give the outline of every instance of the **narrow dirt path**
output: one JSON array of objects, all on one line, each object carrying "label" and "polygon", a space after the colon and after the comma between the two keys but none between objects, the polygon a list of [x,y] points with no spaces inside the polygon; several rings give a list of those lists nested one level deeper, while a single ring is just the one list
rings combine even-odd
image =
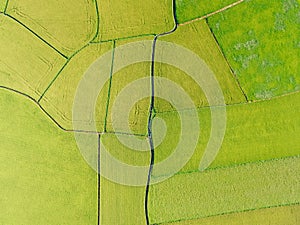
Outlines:
[{"label": "narrow dirt path", "polygon": [[186,25],[194,22],[202,20],[214,15],[227,10],[228,9],[229,9],[240,4],[246,0],[240,0],[236,2],[222,8],[216,11],[203,16],[190,21],[185,22],[178,25],[181,26]]},{"label": "narrow dirt path", "polygon": [[155,152],[152,133],[152,125],[154,109],[155,93],[155,79],[154,81],[155,73],[155,54],[156,46],[158,38],[163,36],[168,35],[176,31],[178,27],[178,24],[176,16],[176,2],[177,1],[173,0],[172,6],[173,8],[173,12],[174,26],[172,30],[156,35],[153,41],[152,49],[151,70],[150,78],[151,80],[151,98],[149,110],[148,125],[148,136],[150,148],[151,156],[147,182],[145,194],[145,211],[146,225],[150,225],[149,217],[148,204],[149,193],[151,176],[153,170],[154,162],[154,158]]}]

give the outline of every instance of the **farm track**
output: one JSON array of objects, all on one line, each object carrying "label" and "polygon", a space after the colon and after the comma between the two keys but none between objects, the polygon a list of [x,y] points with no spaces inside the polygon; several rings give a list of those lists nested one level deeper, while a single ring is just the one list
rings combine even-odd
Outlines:
[{"label": "farm track", "polygon": [[98,195],[97,204],[97,225],[100,225],[101,221],[100,213],[101,207],[101,182],[100,165],[101,160],[100,156],[101,140],[101,136],[99,133],[98,138],[98,146],[97,157],[98,155],[97,164],[97,168],[98,172],[97,177],[98,181],[97,188],[97,197]]},{"label": "farm track", "polygon": [[207,19],[209,17],[219,13],[227,10],[231,8],[240,4],[246,0],[240,0],[236,2],[222,8],[218,10],[211,13],[207,14],[203,16],[186,22],[179,24],[177,25],[181,26],[185,25],[198,21],[205,19]]},{"label": "farm track", "polygon": [[150,78],[151,80],[151,97],[149,110],[148,125],[148,135],[150,147],[150,150],[151,156],[147,182],[145,194],[145,209],[146,225],[150,225],[149,216],[148,205],[151,176],[153,169],[154,164],[155,150],[152,133],[152,127],[153,115],[155,112],[154,106],[155,98],[155,83],[154,79],[155,75],[155,53],[157,41],[159,37],[165,36],[171,34],[177,30],[178,24],[176,16],[176,0],[173,0],[173,12],[174,26],[172,30],[156,35],[153,41],[152,49],[151,70]]}]

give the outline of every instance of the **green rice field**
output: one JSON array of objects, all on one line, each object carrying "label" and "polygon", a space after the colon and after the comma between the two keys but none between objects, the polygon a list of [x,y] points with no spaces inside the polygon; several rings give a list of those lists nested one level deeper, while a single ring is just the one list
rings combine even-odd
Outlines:
[{"label": "green rice field", "polygon": [[234,72],[238,78],[249,99],[249,100],[266,99],[292,92],[299,91],[300,86],[299,73],[300,67],[297,59],[300,55],[299,40],[300,33],[299,24],[300,26],[299,12],[300,2],[296,0],[281,0],[277,1],[259,0],[249,0],[227,11],[214,15],[208,19],[209,25],[214,33],[218,42]]}]

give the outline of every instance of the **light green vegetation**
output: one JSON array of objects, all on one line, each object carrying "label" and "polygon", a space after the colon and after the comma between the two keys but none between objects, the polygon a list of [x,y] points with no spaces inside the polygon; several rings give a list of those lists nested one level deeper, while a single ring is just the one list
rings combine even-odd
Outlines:
[{"label": "light green vegetation", "polygon": [[162,0],[158,1],[154,0],[144,0],[143,2],[130,0],[125,0],[121,1],[117,0],[107,0],[103,1],[99,1],[98,5],[100,16],[100,25],[98,37],[98,40],[107,40],[126,37],[133,36],[140,36],[146,34],[157,34],[162,33],[168,31],[172,29],[174,25],[172,9],[172,0]]},{"label": "light green vegetation", "polygon": [[296,205],[292,206],[288,206],[271,208],[264,209],[232,214],[218,216],[200,219],[194,220],[188,220],[179,222],[163,224],[178,225],[197,225],[201,224],[210,225],[244,225],[248,224],[255,225],[270,225],[268,224],[277,225],[295,225],[300,218],[300,205]]},{"label": "light green vegetation", "polygon": [[[227,124],[226,133],[220,150],[214,162],[212,163],[211,168],[227,166],[249,162],[300,155],[299,145],[300,146],[299,136],[300,132],[298,124],[300,123],[299,113],[300,107],[300,93],[296,93],[291,95],[270,100],[249,104],[243,104],[231,106],[227,106]],[[163,113],[155,115],[165,121],[168,128],[165,140],[155,150],[155,161],[160,161],[168,157],[175,148],[180,136],[180,121],[177,113]],[[210,108],[204,108],[198,111],[201,131],[197,146],[193,156],[182,170],[182,172],[193,171],[198,170],[199,164],[208,141],[211,127]],[[154,131],[154,138],[156,138],[156,132]]]},{"label": "light green vegetation", "polygon": [[0,217],[1,223],[14,225],[25,224],[37,225],[44,224],[96,224],[97,220],[97,174],[87,166],[77,148],[73,133],[67,133],[60,130],[31,102],[23,96],[1,89],[0,92],[0,135],[1,139],[0,146],[0,184],[1,188],[0,203],[1,212]]},{"label": "light green vegetation", "polygon": [[63,65],[65,63],[65,59],[56,52],[50,48],[44,43],[42,42],[23,27],[8,17],[7,17],[2,14],[0,17],[0,46],[1,44],[0,53],[1,56],[0,61],[0,85],[15,89],[25,93],[36,99],[39,97],[48,84]]},{"label": "light green vegetation", "polygon": [[[152,51],[149,41],[153,40],[153,36],[148,37],[143,37],[120,41],[116,41],[116,50],[114,56],[114,68],[111,85],[110,96],[110,103],[108,108],[107,125],[107,131],[112,131],[125,132],[128,125],[132,132],[138,134],[147,134],[147,122],[149,114],[149,109],[150,103],[149,96],[151,95],[150,80],[151,55]],[[139,42],[143,42],[144,40],[148,43],[141,48],[141,52],[138,53],[146,56],[148,60],[147,62],[141,62],[130,65],[118,71],[114,70],[118,68],[129,59],[134,58],[131,54],[131,52],[126,51],[122,48],[117,48],[124,45],[130,45],[130,43]],[[130,102],[132,99],[134,103],[130,108],[126,108],[126,103]],[[141,79],[145,79],[140,83],[136,83],[134,82]],[[142,44],[134,44],[135,47],[144,45]],[[115,101],[119,98],[120,100],[120,105]],[[119,121],[112,121],[115,117]],[[129,111],[129,120],[126,118]],[[127,90],[127,96],[123,91]],[[124,122],[120,122],[122,118],[124,118]],[[142,96],[146,96],[145,98],[139,99]],[[133,54],[137,54],[136,50]]]},{"label": "light green vegetation", "polygon": [[61,0],[52,0],[44,2],[39,0],[9,0],[8,8],[6,13],[14,17],[32,30],[49,43],[67,55],[70,55],[90,41],[96,35],[97,21],[96,8],[94,0],[77,0],[73,1]]},{"label": "light green vegetation", "polygon": [[216,11],[233,3],[237,1],[238,0],[212,0],[214,1],[208,0],[176,0],[176,13],[178,22],[181,23],[189,21],[194,19],[199,18],[208,14]]},{"label": "light green vegetation", "polygon": [[146,224],[145,218],[144,203],[145,191],[145,187],[141,187],[125,186],[118,184],[112,182],[105,179],[106,178],[101,178],[101,210],[100,215],[101,221],[101,225],[116,225],[114,224],[123,225],[139,225]]},{"label": "light green vegetation", "polygon": [[[102,177],[100,185],[101,189],[101,206],[100,219],[101,225],[116,225],[114,224],[123,225],[137,225],[146,224],[145,219],[144,203],[145,193],[145,187],[126,186],[112,182]],[[103,152],[103,146],[117,159],[130,165],[149,166],[150,160],[150,155],[149,151],[138,152],[126,147],[120,143],[115,135],[106,134],[101,136],[101,144],[100,151]],[[110,168],[112,166],[107,164],[105,160],[101,157],[101,162],[102,166]],[[146,180],[147,174],[146,172],[140,179]],[[118,171],[115,169],[114,173],[122,173],[122,171]],[[127,138],[136,138],[132,136]],[[114,171],[114,168],[110,169]],[[130,174],[126,175],[130,177]]]},{"label": "light green vegetation", "polygon": [[296,91],[300,89],[300,78],[299,73],[300,69],[298,59],[300,56],[300,44],[299,40],[300,32],[299,1],[295,0],[280,0],[276,1],[262,0],[249,0],[225,12],[213,16],[209,18],[209,24],[235,73],[238,77],[242,86],[250,100],[261,99],[266,99],[284,94],[290,92]]},{"label": "light green vegetation", "polygon": [[300,194],[298,190],[300,189],[300,157],[261,163],[256,163],[235,167],[208,171],[177,175],[162,183],[151,186],[150,193],[150,216],[152,224],[173,221],[205,217],[222,214],[262,208],[273,206],[293,204],[298,203],[300,199]]},{"label": "light green vegetation", "polygon": [[[91,44],[82,50],[70,60],[68,64],[64,67],[54,82],[40,102],[47,112],[62,126],[66,129],[73,129],[72,122],[72,115],[73,103],[76,91],[79,84],[84,75],[86,70],[90,67],[92,63],[96,60],[102,55],[112,50],[112,43],[108,42],[108,43],[95,44]],[[106,109],[108,88],[108,82],[101,91],[98,99],[97,106],[96,111],[97,109],[96,119],[99,131],[102,132],[104,128],[105,113]],[[106,76],[110,76],[107,73]]]},{"label": "light green vegetation", "polygon": [[[229,104],[245,102],[246,100],[238,86],[238,85],[230,69],[216,43],[205,21],[194,22],[194,23],[178,27],[178,29],[173,34],[158,38],[158,48],[160,48],[160,41],[167,41],[184,47],[192,51],[200,57],[208,66],[213,72],[223,92],[226,103]],[[208,105],[205,95],[199,86],[191,77],[180,70],[172,66],[160,63],[156,63],[155,74],[157,76],[166,78],[175,82],[191,97],[196,107],[200,107]],[[156,111],[160,112],[169,110],[172,108],[169,103],[157,101],[155,107]],[[162,91],[165,91],[166,87],[161,85],[159,82],[156,82],[155,89],[158,94]],[[174,95],[173,91],[177,91],[170,88],[170,96]],[[163,58],[165,53],[162,53],[159,57]],[[156,60],[160,60],[157,56]]]},{"label": "light green vegetation", "polygon": [[[141,151],[135,150],[132,147],[124,145],[121,141],[126,139],[126,143],[131,143],[138,137],[136,136],[124,135],[108,134],[105,134],[101,135],[101,143],[104,148],[113,156],[120,161],[125,163],[129,165],[140,166],[147,166],[148,168],[150,161],[150,148],[149,144],[145,145],[139,144],[141,145],[138,145]],[[148,142],[145,136],[139,140],[145,140],[145,143],[149,143]]]},{"label": "light green vegetation", "polygon": [[0,0],[0,12],[3,12],[5,8],[6,4],[7,1],[5,0]]}]

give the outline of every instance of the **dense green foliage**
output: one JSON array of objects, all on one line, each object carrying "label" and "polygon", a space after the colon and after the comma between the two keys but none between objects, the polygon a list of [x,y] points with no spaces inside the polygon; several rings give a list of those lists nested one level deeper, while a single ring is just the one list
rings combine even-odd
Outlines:
[{"label": "dense green foliage", "polygon": [[267,99],[287,93],[300,90],[300,69],[298,61],[300,54],[300,47],[299,38],[300,34],[299,1],[295,0],[280,0],[276,1],[262,0],[249,0],[225,12],[214,15],[208,19],[210,25],[225,55],[238,78],[249,99],[251,100],[260,99]]}]

